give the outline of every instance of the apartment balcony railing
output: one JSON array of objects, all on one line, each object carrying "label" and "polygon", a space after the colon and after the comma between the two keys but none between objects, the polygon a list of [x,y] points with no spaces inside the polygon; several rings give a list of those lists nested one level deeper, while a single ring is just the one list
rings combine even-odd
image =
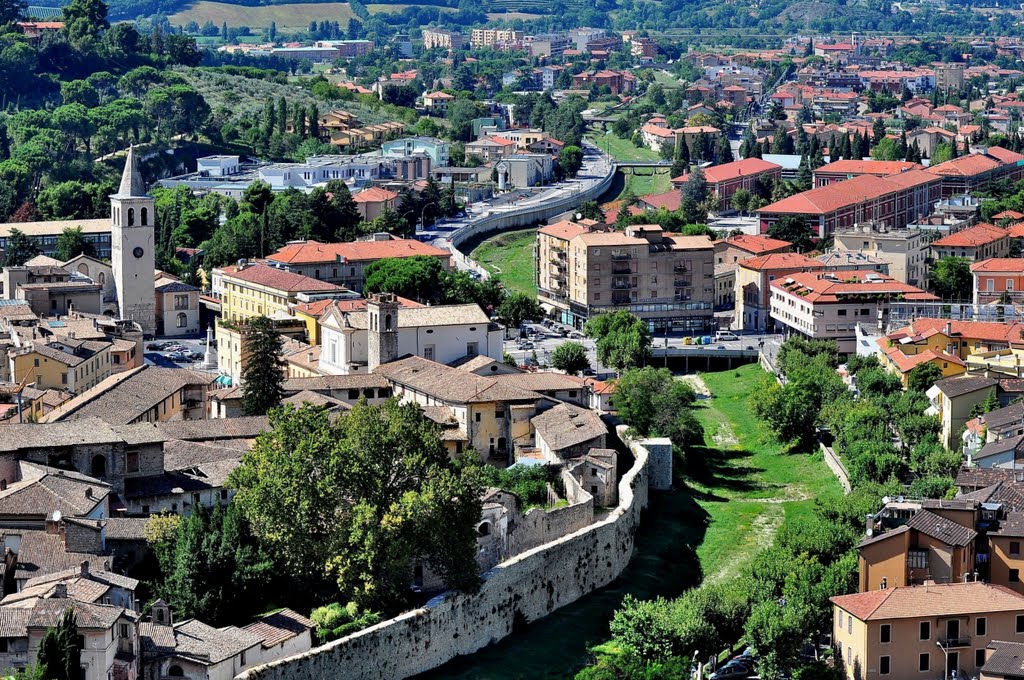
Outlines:
[{"label": "apartment balcony railing", "polygon": [[628,289],[635,288],[636,284],[627,279],[617,279],[612,281],[612,289]]},{"label": "apartment balcony railing", "polygon": [[628,262],[624,263],[613,263],[612,268],[612,274],[628,274],[632,273],[632,269]]},{"label": "apartment balcony railing", "polygon": [[550,273],[551,278],[556,281],[565,282],[566,280],[566,275],[564,272],[554,271]]},{"label": "apartment balcony railing", "polygon": [[612,303],[617,305],[620,304],[626,304],[631,301],[631,297],[627,294],[613,294],[612,299]]},{"label": "apartment balcony railing", "polygon": [[960,636],[958,637],[952,637],[940,638],[938,641],[940,646],[947,649],[965,647],[969,647],[971,644],[971,638],[967,636]]},{"label": "apartment balcony railing", "polygon": [[680,288],[691,287],[692,285],[692,281],[683,279],[678,279],[674,281],[674,287]]},{"label": "apartment balcony railing", "polygon": [[686,266],[684,265],[679,264],[675,265],[673,269],[674,273],[686,273],[688,270]]},{"label": "apartment balcony railing", "polygon": [[611,260],[616,261],[628,260],[632,258],[631,254],[627,252],[613,251],[611,254]]}]

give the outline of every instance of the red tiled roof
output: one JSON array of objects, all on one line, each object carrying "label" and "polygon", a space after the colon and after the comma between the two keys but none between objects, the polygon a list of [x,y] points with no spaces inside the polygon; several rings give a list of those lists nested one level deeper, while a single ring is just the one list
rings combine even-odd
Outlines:
[{"label": "red tiled roof", "polygon": [[751,176],[779,169],[780,171],[782,166],[754,157],[745,159],[707,168],[704,171],[707,181],[711,183],[721,182],[738,178],[744,176]]},{"label": "red tiled roof", "polygon": [[678,190],[669,190],[671,191],[655,194],[651,194],[641,197],[641,201],[655,209],[664,208],[670,211],[678,210],[681,206],[681,192]]},{"label": "red tiled roof", "polygon": [[860,175],[865,174],[870,174],[878,176],[892,175],[914,169],[923,169],[922,165],[915,163],[903,161],[887,161],[846,159],[832,162],[815,169],[814,173],[831,173]]},{"label": "red tiled roof", "polygon": [[972,272],[1024,273],[1024,258],[991,258],[971,264],[970,268]]},{"label": "red tiled roof", "polygon": [[926,171],[933,174],[944,176],[972,177],[995,169],[1001,166],[999,161],[980,154],[974,154],[950,160],[930,167]]},{"label": "red tiled roof", "polygon": [[236,279],[286,292],[319,291],[340,291],[345,289],[336,285],[296,273],[262,264],[250,264],[241,269],[236,266],[231,266],[222,268],[225,275]]},{"label": "red tiled roof", "polygon": [[1005,229],[986,223],[980,223],[975,225],[933,241],[932,246],[943,247],[975,247],[987,244],[1009,236]]},{"label": "red tiled roof", "polygon": [[902,338],[918,338],[923,339],[937,333],[946,333],[946,326],[949,325],[951,334],[956,337],[979,340],[996,343],[1021,343],[1021,324],[1007,324],[992,322],[968,321],[953,321],[935,318],[918,318],[909,326],[885,336],[891,340],[898,340]]},{"label": "red tiled roof", "polygon": [[1004,586],[990,584],[978,581],[974,582],[895,587],[876,591],[837,596],[830,599],[836,606],[848,612],[861,621],[913,618],[930,618],[975,615],[986,613],[1024,610],[1024,597]]},{"label": "red tiled roof", "polygon": [[797,253],[773,253],[771,254],[746,259],[737,263],[742,267],[755,271],[788,269],[797,270],[824,270],[824,263]]},{"label": "red tiled roof", "polygon": [[571,240],[574,236],[590,231],[584,226],[567,220],[563,220],[539,229],[538,233],[565,240]]},{"label": "red tiled roof", "polygon": [[877,341],[886,354],[902,373],[908,373],[919,365],[930,361],[939,360],[956,364],[960,366],[966,365],[960,358],[944,352],[936,352],[931,349],[927,349],[917,354],[909,355],[903,353],[900,346],[884,347],[889,341],[885,338],[881,338]]},{"label": "red tiled roof", "polygon": [[266,259],[291,264],[346,261],[371,261],[388,258],[400,258],[418,256],[450,257],[451,252],[411,239],[392,239],[384,241],[363,241],[325,244],[315,241],[295,242],[287,244]]},{"label": "red tiled roof", "polygon": [[353,201],[357,203],[385,202],[394,200],[398,198],[398,194],[380,187],[372,187],[363,190],[353,196]]},{"label": "red tiled roof", "polygon": [[899,281],[889,276],[872,271],[846,271],[825,275],[815,272],[795,273],[771,282],[772,287],[800,297],[803,300],[812,303],[842,303],[846,296],[877,293],[899,295],[908,300],[937,301],[939,298],[916,287]]},{"label": "red tiled roof", "polygon": [[[354,298],[341,300],[331,299],[319,300],[308,303],[302,303],[291,305],[292,309],[313,317],[320,317],[332,306],[343,312],[360,311],[366,308],[368,301],[364,298]],[[413,300],[397,296],[395,297],[401,307],[411,308],[424,306]]]},{"label": "red tiled roof", "polygon": [[761,208],[758,213],[781,214],[804,214],[821,215],[830,213],[840,209],[894,192],[901,188],[886,179],[869,175],[862,175],[855,178],[802,192]]},{"label": "red tiled roof", "polygon": [[793,246],[788,242],[780,239],[776,239],[762,235],[737,234],[726,239],[725,243],[757,255]]},{"label": "red tiled roof", "polygon": [[1005,164],[1011,164],[1024,160],[1024,155],[1021,154],[1002,147],[993,146],[986,149],[986,155],[990,156]]},{"label": "red tiled roof", "polygon": [[1024,219],[1024,214],[1013,210],[1005,210],[1001,212],[992,216],[992,220],[1012,219],[1010,220],[1020,220]]},{"label": "red tiled roof", "polygon": [[1024,238],[1024,222],[1020,222],[1015,224],[1011,225],[1006,228],[1007,232],[1011,238]]}]

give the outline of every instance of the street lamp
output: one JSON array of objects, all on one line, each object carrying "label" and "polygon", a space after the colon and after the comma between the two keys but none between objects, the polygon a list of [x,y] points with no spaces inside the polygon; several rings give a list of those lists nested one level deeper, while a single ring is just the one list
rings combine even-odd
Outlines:
[{"label": "street lamp", "polygon": [[944,657],[944,673],[943,678],[949,678],[948,659],[948,650],[942,645],[941,641],[936,641],[936,645],[943,651]]},{"label": "street lamp", "polygon": [[437,203],[432,201],[424,205],[421,211],[421,218],[420,223],[424,231],[426,227],[425,222],[425,212],[426,208],[432,205],[439,207]]}]

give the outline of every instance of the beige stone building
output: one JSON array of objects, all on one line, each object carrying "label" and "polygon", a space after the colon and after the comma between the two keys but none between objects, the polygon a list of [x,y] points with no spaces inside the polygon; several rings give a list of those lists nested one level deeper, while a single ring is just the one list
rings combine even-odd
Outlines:
[{"label": "beige stone building", "polygon": [[834,236],[834,250],[854,251],[880,258],[889,263],[889,275],[899,281],[923,288],[927,286],[927,269],[926,260],[929,256],[929,241],[924,232],[919,229],[888,229],[876,224],[861,224],[845,230],[838,230]]},{"label": "beige stone building", "polygon": [[470,43],[473,48],[488,47],[503,44],[521,43],[525,38],[525,34],[523,31],[508,29],[473,29],[471,33]]},{"label": "beige stone building", "polygon": [[834,643],[838,665],[849,680],[874,680],[912,678],[927,680],[949,677],[954,669],[957,677],[976,677],[986,660],[986,649],[993,640],[1024,641],[1024,596],[1002,587],[980,582],[968,582],[898,587],[832,598],[834,613]]},{"label": "beige stone building", "polygon": [[665,233],[658,225],[632,225],[624,231],[591,231],[589,225],[559,223],[540,230],[537,250],[539,295],[541,303],[567,323],[580,328],[592,316],[617,311],[628,311],[645,320],[656,331],[668,328],[694,333],[706,332],[712,327],[714,296],[714,244],[705,236],[681,236]]}]

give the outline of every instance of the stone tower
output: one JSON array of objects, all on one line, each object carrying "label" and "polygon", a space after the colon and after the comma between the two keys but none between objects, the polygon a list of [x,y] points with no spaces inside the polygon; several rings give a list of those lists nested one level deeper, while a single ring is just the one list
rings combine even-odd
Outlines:
[{"label": "stone tower", "polygon": [[372,294],[367,304],[368,332],[367,346],[368,350],[368,371],[373,372],[377,366],[396,360],[398,355],[398,312],[399,306],[396,296],[391,293]]},{"label": "stone tower", "polygon": [[155,202],[146,192],[133,147],[128,152],[118,192],[110,196],[112,228],[111,233],[111,261],[120,318],[134,320],[141,326],[145,335],[155,334],[155,291],[154,280],[155,258]]}]

